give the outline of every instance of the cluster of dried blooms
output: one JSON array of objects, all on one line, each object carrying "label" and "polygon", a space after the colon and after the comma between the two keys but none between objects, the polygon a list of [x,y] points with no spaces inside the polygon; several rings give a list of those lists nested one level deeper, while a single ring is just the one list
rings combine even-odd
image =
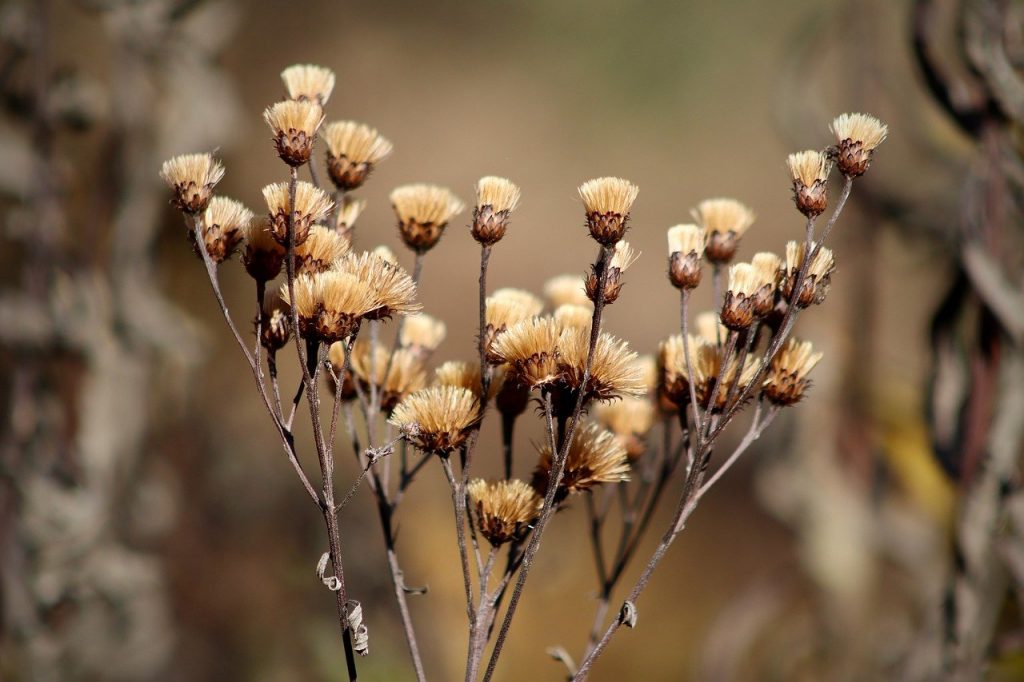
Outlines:
[{"label": "cluster of dried blooms", "polygon": [[[602,596],[589,645],[579,666],[562,650],[557,655],[581,680],[619,626],[635,624],[637,596],[700,498],[765,429],[781,408],[802,400],[820,353],[790,335],[798,313],[826,299],[836,259],[823,243],[841,211],[855,178],[864,173],[887,128],[869,115],[842,115],[832,123],[836,144],[824,151],[805,151],[788,157],[796,206],[806,219],[805,236],[786,245],[784,256],[759,252],[748,262],[733,263],[744,234],[754,222],[754,212],[735,199],[706,199],[693,210],[694,223],[669,228],[668,278],[681,294],[680,334],[662,341],[656,358],[639,356],[602,328],[603,309],[620,299],[626,271],[639,257],[625,240],[638,187],[626,179],[606,177],[584,182],[579,189],[590,235],[598,245],[598,255],[585,276],[563,275],[544,284],[543,298],[517,289],[486,290],[490,252],[505,236],[521,190],[507,179],[489,176],[478,182],[469,233],[481,246],[477,358],[427,367],[446,335],[445,323],[421,312],[415,296],[425,258],[465,206],[450,190],[425,183],[399,187],[390,194],[401,239],[414,258],[411,276],[386,247],[357,252],[352,243],[363,202],[351,196],[393,148],[375,129],[352,121],[323,123],[335,75],[323,67],[301,65],[282,72],[288,98],[264,111],[277,154],[289,169],[289,179],[263,188],[267,211],[259,217],[234,200],[213,195],[224,169],[210,154],[181,155],[165,163],[162,170],[234,335],[249,362],[260,394],[297,476],[325,519],[333,576],[324,577],[326,560],[317,575],[335,592],[351,679],[356,678],[353,652],[368,653],[368,635],[361,605],[347,595],[337,514],[364,479],[376,498],[392,581],[416,675],[425,676],[409,609],[395,542],[394,515],[418,472],[436,459],[450,484],[469,622],[466,680],[479,679],[487,646],[494,641],[483,679],[491,678],[544,532],[557,510],[574,498],[586,500]],[[621,609],[601,636],[609,601],[666,491],[681,479],[674,519]],[[220,296],[218,267],[241,249],[241,262],[256,284],[255,341],[251,347],[238,332]],[[491,481],[471,477],[481,424],[491,405],[502,420],[503,478]],[[300,464],[291,428],[302,395],[309,405],[323,487],[315,490]],[[527,455],[528,483],[512,475],[520,453],[513,440],[515,424],[533,402],[543,416],[546,438]],[[748,432],[734,453],[705,481],[718,435],[750,405],[754,412]],[[361,471],[340,505],[334,499],[335,447],[347,438]],[[303,378],[290,405],[281,400],[276,356],[293,341]],[[689,332],[689,296],[702,280],[705,261],[711,268],[718,309],[695,316],[695,333]],[[623,506],[618,552],[609,559],[601,550],[613,498]],[[816,220],[828,209],[827,181],[834,166],[846,180],[829,221],[816,235]],[[318,137],[325,141],[328,187],[320,184],[313,155]],[[381,324],[397,317],[393,343],[381,341]],[[656,423],[664,428],[662,448],[647,442]],[[311,182],[298,180],[300,167],[308,166]],[[332,397],[326,410],[319,403],[325,389]],[[504,569],[495,568],[504,551]]]}]

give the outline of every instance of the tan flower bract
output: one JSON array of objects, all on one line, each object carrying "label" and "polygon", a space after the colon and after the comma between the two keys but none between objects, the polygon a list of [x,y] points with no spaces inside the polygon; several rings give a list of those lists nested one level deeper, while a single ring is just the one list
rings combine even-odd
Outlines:
[{"label": "tan flower bract", "polygon": [[470,428],[475,424],[479,416],[479,404],[475,395],[467,389],[454,386],[436,386],[423,389],[409,395],[396,406],[389,420],[392,425],[396,426],[407,440],[425,453],[446,456],[463,444],[468,437]]},{"label": "tan flower bract", "polygon": [[467,492],[477,518],[477,525],[481,533],[493,546],[497,547],[510,541],[523,539],[528,531],[530,525],[539,515],[543,500],[531,486],[517,479],[498,481],[489,483],[482,479],[475,479],[467,484]]},{"label": "tan flower bract", "polygon": [[625,342],[605,333],[599,335],[594,351],[590,374],[586,386],[581,386],[590,345],[590,328],[575,328],[563,331],[557,343],[562,381],[573,393],[583,390],[587,399],[605,401],[628,395],[639,396],[646,392],[642,374],[636,362],[638,357]]},{"label": "tan flower bract", "polygon": [[814,352],[810,342],[803,342],[791,337],[772,360],[762,386],[762,392],[766,398],[777,405],[788,406],[800,401],[810,384],[807,376],[823,356],[821,352]]},{"label": "tan flower bract", "polygon": [[630,212],[640,189],[628,180],[614,177],[605,177],[591,180],[584,183],[577,189],[584,204],[590,234],[597,242],[605,246],[612,246],[622,239],[627,229]]},{"label": "tan flower bract", "polygon": [[212,198],[203,213],[202,230],[205,247],[212,261],[219,264],[231,257],[248,232],[254,216],[252,212],[240,202],[224,197],[217,196]]},{"label": "tan flower bract", "polygon": [[487,176],[479,180],[476,187],[476,204],[473,211],[473,220],[471,226],[471,234],[476,241],[485,246],[493,245],[503,238],[506,232],[511,212],[517,207],[520,197],[520,188],[508,179],[492,176]]},{"label": "tan flower bract", "polygon": [[[625,482],[629,480],[630,466],[628,455],[625,448],[612,433],[601,428],[591,421],[576,430],[568,451],[564,472],[555,499],[563,499],[570,494],[582,492],[600,484]],[[549,444],[539,448],[540,458],[534,473],[532,484],[539,494],[545,495],[550,478],[551,450]]]},{"label": "tan flower bract", "polygon": [[788,155],[787,162],[793,182],[794,201],[799,211],[809,218],[813,218],[824,212],[827,206],[827,198],[826,183],[831,167],[831,163],[826,155],[816,150],[809,150]]},{"label": "tan flower bract", "polygon": [[836,155],[836,163],[841,173],[849,178],[857,177],[864,174],[869,166],[875,150],[888,136],[888,127],[873,116],[857,113],[845,113],[832,120],[830,127],[837,141]]},{"label": "tan flower bract", "polygon": [[171,203],[187,214],[195,214],[204,210],[212,198],[212,190],[224,176],[224,166],[209,153],[196,153],[176,156],[164,162],[161,167],[160,176],[174,192]]},{"label": "tan flower bract", "polygon": [[508,371],[515,378],[530,388],[539,389],[553,385],[560,377],[558,344],[561,331],[557,323],[549,318],[530,318],[510,326],[494,340],[491,351],[499,362],[508,363]]},{"label": "tan flower bract", "polygon": [[710,262],[721,264],[731,262],[736,252],[740,239],[754,222],[756,216],[752,210],[737,200],[729,198],[713,198],[702,201],[692,212],[695,221],[707,231],[708,239],[705,249],[705,255]]},{"label": "tan flower bract", "polygon": [[280,158],[291,166],[300,166],[309,161],[317,132],[324,119],[323,109],[317,102],[304,100],[289,100],[273,104],[264,111],[264,120],[274,133],[274,144]]},{"label": "tan flower bract", "polygon": [[295,273],[302,274],[324,272],[331,269],[349,250],[349,241],[335,231],[323,226],[316,225],[311,228],[307,239],[295,249],[296,262]]},{"label": "tan flower bract", "polygon": [[330,213],[333,207],[333,201],[325,192],[308,182],[300,181],[296,183],[294,207],[289,198],[289,183],[285,182],[276,183],[265,186],[262,191],[269,213],[269,225],[271,234],[282,245],[287,245],[289,215],[294,211],[294,242],[297,247],[307,238],[312,225],[319,222]]},{"label": "tan flower bract", "polygon": [[326,124],[321,135],[327,147],[327,165],[329,176],[337,188],[344,191],[351,191],[363,185],[377,164],[390,155],[393,149],[392,143],[375,129],[367,125],[354,121],[337,121]]}]

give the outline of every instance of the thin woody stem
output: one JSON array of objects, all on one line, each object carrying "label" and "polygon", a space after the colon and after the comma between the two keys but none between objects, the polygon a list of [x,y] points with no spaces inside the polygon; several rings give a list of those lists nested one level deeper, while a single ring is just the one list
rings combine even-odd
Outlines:
[{"label": "thin woody stem", "polygon": [[461,483],[455,478],[449,456],[441,457],[442,466],[451,491],[452,501],[454,510],[456,529],[456,534],[465,592],[467,617],[471,628],[471,640],[473,636],[472,630],[475,618],[473,593],[465,534],[465,511],[464,506],[465,496]]}]

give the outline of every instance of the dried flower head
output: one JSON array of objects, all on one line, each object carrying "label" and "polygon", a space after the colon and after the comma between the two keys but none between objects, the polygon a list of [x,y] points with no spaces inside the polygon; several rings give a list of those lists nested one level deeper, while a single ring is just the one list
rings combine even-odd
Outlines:
[{"label": "dried flower head", "polygon": [[306,100],[300,101],[289,100],[273,104],[264,111],[264,119],[274,134],[274,144],[280,158],[289,165],[295,167],[303,165],[310,159],[316,134],[324,118],[323,110],[318,103]]},{"label": "dried flower head", "polygon": [[331,180],[340,191],[351,191],[362,186],[376,165],[392,153],[393,147],[391,142],[379,134],[377,130],[364,124],[353,121],[330,122],[324,129],[322,136],[327,146],[327,167]]},{"label": "dried flower head", "polygon": [[170,202],[184,212],[190,214],[198,214],[206,208],[211,199],[213,189],[224,176],[224,167],[208,153],[195,153],[176,156],[164,162],[159,175],[175,193]]},{"label": "dried flower head", "polygon": [[813,218],[824,212],[827,206],[826,182],[831,168],[831,164],[826,155],[816,150],[808,150],[788,155],[787,162],[793,182],[794,201],[798,210],[808,218]]},{"label": "dried flower head", "polygon": [[[823,302],[830,288],[831,276],[835,269],[835,261],[832,251],[822,246],[816,251],[795,301],[797,306],[804,307]],[[787,243],[785,264],[779,279],[779,290],[785,300],[792,301],[794,287],[804,258],[805,246],[803,242],[791,241]]]},{"label": "dried flower head", "polygon": [[551,387],[559,380],[561,373],[559,362],[558,344],[561,331],[556,322],[549,318],[529,318],[510,326],[495,338],[490,351],[500,363],[508,363],[508,372],[511,377],[532,389],[539,389]]},{"label": "dried flower head", "polygon": [[[680,406],[690,403],[689,385],[690,377],[687,367],[682,336],[677,335],[662,342],[660,346],[659,363],[662,373],[659,397],[669,400],[669,405]],[[698,403],[703,409],[707,409],[721,368],[723,349],[716,344],[691,335],[688,340],[694,387]],[[740,372],[738,360],[734,355],[724,375],[722,385],[716,396],[714,410],[723,409],[732,386],[739,379],[739,390],[749,385],[758,369],[758,360],[748,355]]]},{"label": "dried flower head", "polygon": [[763,318],[769,315],[775,307],[775,295],[782,266],[782,260],[778,255],[771,252],[759,252],[751,259],[751,263],[762,285],[755,296],[754,305],[754,312],[756,317]]},{"label": "dried flower head", "polygon": [[621,445],[625,448],[630,461],[636,461],[646,450],[646,436],[653,426],[656,415],[655,407],[648,398],[626,397],[621,400],[598,405],[595,414],[599,424],[613,433]]},{"label": "dried flower head", "polygon": [[387,245],[379,245],[372,250],[371,253],[388,263],[397,266],[399,263],[396,254]]},{"label": "dried flower head", "polygon": [[477,525],[482,535],[495,547],[513,540],[522,540],[528,532],[532,523],[539,515],[543,500],[531,486],[517,479],[500,481],[489,483],[481,479],[476,479],[467,484],[467,491],[478,521]]},{"label": "dried flower head", "polygon": [[646,390],[640,370],[636,362],[638,355],[630,350],[627,343],[606,333],[601,333],[595,345],[589,378],[585,386],[582,385],[585,368],[590,347],[590,329],[575,328],[564,331],[558,341],[559,361],[562,376],[557,388],[561,395],[556,397],[556,401],[562,403],[554,407],[559,414],[573,413],[579,392],[584,391],[584,401],[596,400],[605,401],[628,395],[637,396],[643,395]]},{"label": "dried flower head", "polygon": [[360,199],[345,195],[342,199],[335,216],[334,230],[340,235],[346,238],[351,243],[356,221],[366,206],[366,200]]},{"label": "dried flower head", "polygon": [[707,230],[695,224],[682,224],[669,228],[667,235],[668,239],[669,259],[669,280],[676,288],[685,289],[694,289],[700,284],[702,272],[702,260],[707,240]]},{"label": "dried flower head", "polygon": [[836,160],[838,168],[843,175],[851,178],[862,175],[869,166],[875,149],[887,138],[888,127],[874,117],[859,113],[847,113],[839,116],[832,121],[830,128],[837,140]]},{"label": "dried flower head", "polygon": [[335,269],[341,271],[350,273],[369,287],[374,298],[374,307],[364,316],[368,319],[387,319],[396,314],[403,315],[417,312],[421,306],[416,301],[417,292],[415,283],[405,270],[373,252],[365,252],[358,255],[350,253],[336,263]]},{"label": "dried flower head", "polygon": [[577,275],[564,274],[550,279],[543,286],[544,295],[547,299],[550,306],[554,308],[569,304],[590,307],[594,306],[587,296],[585,279]]},{"label": "dried flower head", "polygon": [[627,229],[631,208],[637,197],[639,188],[628,180],[612,177],[604,177],[585,182],[577,189],[585,207],[588,228],[592,237],[603,246],[612,246],[622,239]]},{"label": "dried flower head", "polygon": [[746,263],[740,263],[730,267],[728,286],[721,312],[721,322],[728,328],[735,331],[741,331],[749,328],[756,318],[756,301],[765,297],[771,298],[771,284],[764,281],[760,273],[753,265]]},{"label": "dried flower head", "polygon": [[424,253],[434,247],[441,237],[450,219],[459,213],[464,209],[464,204],[446,188],[425,184],[402,185],[390,194],[391,203],[398,218],[400,234],[407,247],[418,253]]},{"label": "dried flower head", "polygon": [[341,379],[341,400],[346,401],[354,400],[358,395],[355,385],[354,375],[351,363],[345,368],[345,351],[347,342],[334,342],[329,348],[328,357],[333,370],[330,385],[333,392],[338,393],[337,379]]},{"label": "dried flower head", "polygon": [[299,274],[307,274],[324,272],[331,269],[349,250],[349,241],[333,230],[323,226],[316,225],[311,228],[306,240],[295,249],[295,272]]},{"label": "dried flower head", "polygon": [[502,361],[494,354],[492,349],[495,341],[508,327],[538,315],[543,310],[543,301],[527,291],[510,288],[502,288],[492,293],[485,301],[485,317],[484,342],[488,360],[493,364],[498,364]]},{"label": "dried flower head", "polygon": [[271,233],[268,219],[264,217],[252,219],[245,232],[245,248],[241,257],[241,261],[247,272],[252,278],[260,282],[267,282],[277,277],[282,268],[286,254],[285,248],[274,239]]},{"label": "dried flower head", "polygon": [[[449,361],[435,368],[435,384],[443,386],[457,386],[468,389],[479,396],[482,388],[482,377],[479,362]],[[501,368],[495,368],[488,389],[488,399],[493,398],[502,388],[504,375]]]},{"label": "dried flower head", "polygon": [[212,198],[203,214],[202,227],[203,239],[208,255],[214,263],[220,263],[228,259],[235,251],[248,231],[254,214],[240,202],[224,197],[217,196]]},{"label": "dried flower head", "polygon": [[562,331],[573,329],[583,329],[588,335],[592,325],[593,310],[589,307],[571,304],[565,304],[555,309],[552,316]]},{"label": "dried flower head", "polygon": [[336,77],[333,71],[325,67],[309,64],[297,64],[288,67],[282,71],[281,78],[286,88],[290,99],[304,101],[314,101],[322,107],[329,100],[335,85]]},{"label": "dried flower head", "polygon": [[657,360],[653,355],[647,354],[636,357],[633,363],[645,389],[645,392],[650,393],[657,389],[659,373]]},{"label": "dried flower head", "polygon": [[446,326],[444,322],[427,314],[417,313],[406,317],[401,328],[400,339],[400,347],[405,348],[427,360],[443,341],[446,335]]},{"label": "dried flower head", "polygon": [[[305,338],[328,343],[342,340],[354,332],[362,318],[376,306],[376,298],[367,283],[347,272],[329,271],[328,272],[299,276],[294,283],[295,307],[299,320],[299,333]],[[285,289],[282,293],[284,300],[290,304],[289,292]]]},{"label": "dried flower head", "polygon": [[714,344],[718,344],[726,339],[728,333],[728,329],[720,323],[720,315],[712,311],[705,311],[698,314],[695,318],[694,326],[699,338]]},{"label": "dried flower head", "polygon": [[473,211],[473,221],[471,227],[471,233],[474,239],[482,245],[488,246],[498,242],[505,235],[511,212],[517,207],[520,197],[520,188],[507,179],[488,175],[478,181],[476,189],[477,201]]},{"label": "dried flower head", "polygon": [[271,287],[265,292],[260,315],[260,332],[259,336],[261,345],[271,354],[275,353],[287,343],[291,335],[291,322],[288,312],[288,307],[284,300],[280,287]]},{"label": "dried flower head", "polygon": [[446,456],[463,444],[468,437],[472,426],[476,423],[480,411],[476,396],[468,389],[452,386],[436,386],[423,389],[409,395],[396,406],[388,422],[398,428],[407,441],[426,453]]},{"label": "dried flower head", "polygon": [[[626,450],[613,434],[589,422],[576,430],[569,448],[563,475],[555,499],[561,501],[570,494],[582,492],[602,483],[616,483],[629,481],[630,464]],[[540,447],[540,459],[533,475],[532,486],[543,496],[548,489],[552,456],[550,445]]]},{"label": "dried flower head", "polygon": [[769,400],[777,405],[786,406],[794,404],[802,398],[810,384],[807,376],[824,354],[814,351],[810,342],[803,342],[791,337],[772,360],[762,387],[763,394]]},{"label": "dried flower head", "polygon": [[705,250],[706,257],[711,263],[723,264],[732,261],[738,247],[740,239],[753,223],[756,217],[753,211],[739,201],[727,198],[715,198],[702,201],[692,213],[696,222],[707,230],[708,240]]},{"label": "dried flower head", "polygon": [[386,414],[392,411],[399,402],[411,393],[423,389],[427,383],[427,375],[422,359],[407,349],[397,349],[393,354],[382,345],[360,340],[355,343],[351,360],[353,373],[364,390],[368,392],[373,385],[380,391],[382,409]]},{"label": "dried flower head", "polygon": [[[608,265],[608,271],[603,298],[605,304],[613,304],[617,299],[624,283],[621,277],[622,273],[627,269],[639,258],[640,252],[636,251],[625,241],[620,241],[615,246],[614,251]],[[596,266],[592,266],[592,271],[585,281],[585,289],[587,297],[592,301],[596,301],[597,291],[600,283],[599,273]]]},{"label": "dried flower head", "polygon": [[305,241],[313,224],[321,221],[333,209],[333,202],[327,194],[310,183],[300,180],[296,185],[294,207],[289,196],[289,183],[285,182],[271,184],[264,187],[262,192],[269,211],[269,221],[271,233],[280,244],[287,245],[289,216],[293,213],[294,245],[299,246]]},{"label": "dried flower head", "polygon": [[[659,376],[658,394],[663,407],[670,411],[675,411],[678,407],[689,403],[689,375],[685,356],[686,345],[681,334],[670,337],[659,344],[658,362]],[[696,366],[697,349],[702,345],[709,342],[691,335],[687,339],[691,366]]]}]

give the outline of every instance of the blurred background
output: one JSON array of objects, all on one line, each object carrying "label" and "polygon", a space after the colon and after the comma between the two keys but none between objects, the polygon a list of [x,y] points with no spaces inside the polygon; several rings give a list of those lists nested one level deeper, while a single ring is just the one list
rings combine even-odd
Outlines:
[{"label": "blurred background", "polygon": [[[800,319],[798,333],[825,351],[809,400],[787,411],[702,504],[639,603],[639,627],[621,632],[594,670],[593,680],[782,679],[1019,679],[1024,672],[1017,588],[1024,564],[1024,499],[1017,497],[1023,403],[1020,126],[1024,109],[1022,3],[1007,0],[716,2],[569,0],[558,2],[303,2],[10,0],[0,9],[0,201],[4,211],[0,307],[0,606],[0,678],[16,680],[341,680],[345,673],[334,608],[313,572],[324,545],[322,524],[289,468],[157,171],[174,154],[215,149],[228,171],[217,191],[262,211],[261,186],[287,178],[260,113],[284,94],[278,73],[292,63],[324,64],[339,76],[326,117],[371,123],[396,146],[359,194],[369,202],[356,231],[360,248],[389,244],[408,267],[386,196],[396,185],[422,181],[446,185],[468,202],[480,175],[503,175],[523,186],[523,202],[491,260],[489,284],[540,291],[544,279],[584,271],[594,256],[574,188],[591,177],[618,174],[641,186],[628,239],[642,252],[606,328],[646,354],[677,329],[677,295],[665,279],[665,230],[710,195],[739,197],[759,214],[739,254],[781,250],[803,230],[790,198],[786,154],[831,144],[828,122],[842,111],[868,111],[889,124],[890,134],[833,235],[838,266],[829,300]],[[540,552],[496,679],[564,679],[565,671],[544,649],[583,650],[597,589],[582,512],[574,507],[556,519]],[[399,512],[399,540],[406,583],[430,588],[409,600],[430,679],[458,679],[465,650],[460,578],[447,488],[439,469],[427,471]],[[363,489],[342,516],[349,589],[362,602],[371,634],[371,656],[359,661],[365,680],[412,679],[368,490]],[[461,217],[426,260],[420,300],[449,327],[435,362],[473,357],[478,250]],[[229,306],[241,324],[250,318],[250,279],[234,261],[220,268]],[[480,473],[497,473],[501,444],[492,423],[482,436]],[[337,488],[347,490],[355,467],[343,456]],[[655,519],[648,549],[668,520]],[[523,424],[520,442],[540,433]]]}]

